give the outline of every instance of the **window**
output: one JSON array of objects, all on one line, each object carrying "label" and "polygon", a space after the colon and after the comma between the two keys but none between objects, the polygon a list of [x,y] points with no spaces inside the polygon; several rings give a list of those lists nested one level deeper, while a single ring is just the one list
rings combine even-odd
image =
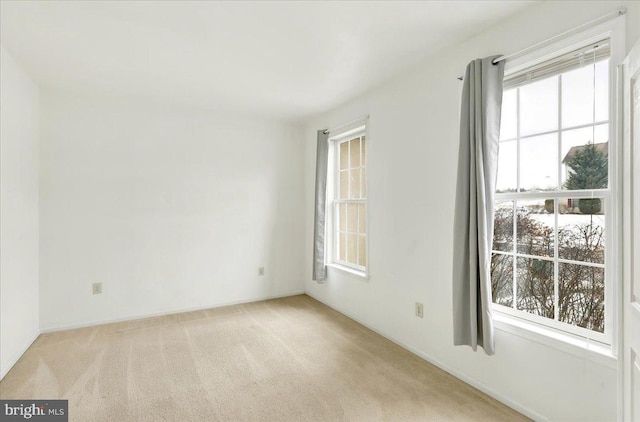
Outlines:
[{"label": "window", "polygon": [[611,295],[607,286],[612,277],[609,257],[613,233],[611,229],[616,206],[610,157],[613,146],[610,123],[610,59],[609,40],[602,40],[505,77],[495,210],[494,238],[491,274],[494,309],[527,320],[611,345],[610,311]]},{"label": "window", "polygon": [[333,263],[359,272],[366,273],[367,265],[367,219],[366,148],[366,139],[364,126],[332,139],[332,154],[334,158],[334,182],[332,208],[332,250],[330,254]]}]

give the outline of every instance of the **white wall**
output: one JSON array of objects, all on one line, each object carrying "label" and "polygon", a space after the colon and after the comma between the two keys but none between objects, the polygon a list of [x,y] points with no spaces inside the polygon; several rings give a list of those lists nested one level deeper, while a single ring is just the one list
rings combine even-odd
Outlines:
[{"label": "white wall", "polygon": [[[168,109],[127,101],[75,97],[55,92],[43,92],[41,163],[41,256],[41,328],[45,330],[166,312],[213,306],[304,292],[302,241],[304,237],[302,163],[303,145],[300,141],[300,131],[285,123],[190,110]],[[103,282],[103,294],[92,296],[91,285],[95,282]],[[266,276],[258,277],[258,266],[265,266]]]},{"label": "white wall", "polygon": [[0,125],[0,278],[0,379],[5,375],[39,333],[38,243],[39,239],[38,205],[39,201],[38,174],[38,147],[39,93],[37,87],[21,69],[6,50],[0,46]]},{"label": "white wall", "polygon": [[625,6],[627,8],[626,49],[628,53],[632,48],[640,39],[640,0],[636,0],[631,2],[624,2]]},{"label": "white wall", "polygon": [[[338,108],[309,120],[305,130],[306,156],[306,246],[305,263],[306,289],[309,294],[364,323],[381,333],[536,418],[555,420],[616,420],[616,362],[594,361],[503,331],[496,331],[496,356],[488,357],[483,352],[473,353],[469,347],[453,347],[451,281],[453,216],[458,143],[460,83],[457,79],[469,60],[494,54],[514,52],[601,16],[620,5],[613,2],[544,2],[508,20],[504,24],[422,62],[379,87]],[[313,230],[313,209],[316,129],[334,126],[370,113],[368,144],[370,279],[364,280],[330,268],[327,284],[319,285],[310,280]],[[639,3],[626,2],[633,20],[627,26],[637,26]],[[415,301],[424,303],[424,320],[414,317]],[[627,42],[637,39],[637,33],[627,31]]]}]

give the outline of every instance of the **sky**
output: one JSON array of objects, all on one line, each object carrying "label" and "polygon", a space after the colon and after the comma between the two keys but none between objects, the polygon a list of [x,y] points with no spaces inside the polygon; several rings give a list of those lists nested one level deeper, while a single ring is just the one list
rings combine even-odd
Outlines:
[{"label": "sky", "polygon": [[[519,88],[520,104],[520,191],[540,191],[557,190],[566,180],[566,168],[560,163],[571,147],[591,143],[607,142],[609,137],[609,97],[609,60],[604,60],[575,70],[504,91],[503,98],[497,192],[514,191],[517,187],[517,139],[518,121],[517,92]],[[559,78],[562,78],[562,90],[559,89]],[[577,129],[576,126],[591,125]]]}]

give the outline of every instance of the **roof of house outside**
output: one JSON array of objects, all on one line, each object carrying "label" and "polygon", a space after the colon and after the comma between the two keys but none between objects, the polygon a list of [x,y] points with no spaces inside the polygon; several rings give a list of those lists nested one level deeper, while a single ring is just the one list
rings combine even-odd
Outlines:
[{"label": "roof of house outside", "polygon": [[[562,161],[562,163],[565,163],[573,158],[577,152],[582,150],[588,145],[582,145],[580,146],[575,146],[570,149],[565,156]],[[607,142],[601,143],[593,144],[596,148],[598,150],[608,156],[608,140]]]}]

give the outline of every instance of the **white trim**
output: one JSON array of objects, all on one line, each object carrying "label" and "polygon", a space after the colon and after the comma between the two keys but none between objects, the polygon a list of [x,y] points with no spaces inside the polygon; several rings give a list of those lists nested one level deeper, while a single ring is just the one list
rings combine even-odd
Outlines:
[{"label": "white trim", "polygon": [[546,421],[550,420],[541,414],[505,396],[473,378],[468,376],[424,352],[421,351],[399,340],[394,336],[383,331],[375,328],[350,313],[330,304],[315,296],[307,290],[306,295],[331,308],[390,341],[450,374],[465,383],[477,389],[498,401],[534,420],[539,421]]},{"label": "white trim", "polygon": [[[352,271],[361,272],[366,275],[366,267],[354,264],[347,261],[343,261],[339,259],[335,259],[334,261],[329,264],[338,267],[343,267]],[[339,233],[341,234],[361,236],[359,233],[349,232],[344,232],[340,231]]]},{"label": "white trim", "polygon": [[511,54],[503,55],[494,60],[494,64],[499,61],[508,60],[512,60],[522,56],[528,55],[530,51],[534,52],[541,49],[545,46],[557,43],[557,40],[563,40],[574,34],[581,34],[587,32],[590,28],[613,19],[621,17],[627,13],[627,10],[623,5],[614,12],[610,12],[598,18],[578,26],[556,35],[550,38],[530,46]]},{"label": "white trim", "polygon": [[[566,37],[540,48],[520,57],[507,60],[505,66],[505,78],[515,73],[543,62],[573,51],[585,46],[611,37],[616,31],[618,24],[625,21],[623,17],[617,17],[610,20]],[[618,52],[615,44],[619,42],[624,43],[624,40],[617,39],[611,42],[611,57],[613,58]],[[621,62],[620,58],[617,62]],[[622,46],[624,51],[624,44]]]},{"label": "white trim", "polygon": [[348,266],[338,263],[328,263],[327,266],[334,269],[347,273],[351,275],[366,279],[368,280],[370,278],[368,274],[364,271],[352,268]]},{"label": "white trim", "polygon": [[[622,185],[620,159],[621,141],[619,135],[620,118],[617,107],[616,86],[618,76],[617,67],[624,57],[624,27],[625,19],[616,18],[563,38],[516,59],[508,60],[505,66],[505,78],[514,73],[575,50],[591,43],[609,39],[610,46],[609,71],[609,185],[607,190],[596,190],[574,191],[563,190],[530,192],[512,192],[496,193],[496,200],[519,200],[549,198],[555,199],[554,208],[557,213],[557,198],[572,197],[601,197],[611,205],[606,215],[606,230],[614,236],[607,235],[605,247],[605,311],[604,334],[598,333],[583,335],[585,340],[589,338],[606,339],[606,343],[611,346],[606,353],[615,356],[618,350],[620,311],[619,307],[621,294],[620,283],[621,274],[619,253],[622,239],[622,233],[620,221],[622,206]],[[510,330],[521,330],[523,336],[532,331],[511,323]],[[545,331],[540,331],[537,335],[542,336],[559,328],[551,324],[547,324],[550,328]],[[573,326],[567,326],[565,331],[570,336],[578,331]],[[520,189],[520,169],[517,165],[517,189]],[[563,130],[559,119],[557,131],[560,137]],[[562,175],[558,173],[558,186],[560,186]],[[517,154],[519,163],[520,146],[518,142]],[[516,139],[521,139],[518,125]],[[560,261],[554,258],[554,266]],[[554,280],[554,290],[557,286],[557,280]],[[594,126],[604,122],[594,122]],[[554,230],[558,231],[556,221]],[[519,107],[516,113],[519,119]],[[554,256],[558,248],[554,247]]]},{"label": "white trim", "polygon": [[369,120],[366,121],[365,128],[365,135],[364,133],[366,150],[362,157],[367,160],[364,167],[367,174],[364,184],[366,194],[365,217],[365,227],[366,235],[365,239],[366,249],[366,259],[365,274],[366,280],[370,278],[371,271],[370,250],[370,227],[369,223],[371,210],[369,206],[370,200],[370,192],[369,173],[368,168],[370,160],[369,159],[369,153],[371,145],[370,139],[370,129]]},{"label": "white trim", "polygon": [[6,376],[19,360],[22,356],[29,348],[35,341],[41,333],[38,329],[31,337],[12,357],[9,361],[6,367],[1,369],[0,376],[0,382]]},{"label": "white trim", "polygon": [[[561,129],[556,129],[535,133],[530,134],[522,136],[517,136],[512,138],[500,139],[499,142],[502,143],[515,141],[530,138],[542,136],[552,134],[587,128],[609,124],[609,120],[602,120],[594,123],[583,124],[574,126],[565,127]],[[558,87],[558,92],[561,101],[561,87]],[[559,84],[561,84],[562,79],[559,77]],[[559,115],[561,110],[561,104],[560,102],[559,111]],[[558,118],[560,122],[560,115]]]},{"label": "white trim", "polygon": [[519,258],[526,258],[545,261],[552,262],[556,261],[560,263],[564,263],[599,268],[605,268],[605,264],[589,262],[587,261],[578,261],[570,260],[562,258],[546,256],[532,255],[521,253],[516,253],[498,250],[492,250],[492,254],[504,255]]},{"label": "white trim", "polygon": [[[368,121],[359,126],[337,134],[329,139],[329,156],[332,157],[329,164],[327,185],[331,187],[327,192],[328,223],[325,227],[327,231],[325,235],[330,240],[325,243],[327,250],[325,261],[326,265],[368,279],[369,269],[369,237],[368,233],[369,227],[369,210],[368,203],[369,191],[368,176],[363,182],[360,178],[360,190],[365,189],[365,198],[350,199],[351,183],[347,183],[349,192],[346,199],[339,198],[340,188],[340,177],[341,173],[355,168],[349,162],[346,170],[340,169],[340,145],[357,137],[366,137],[367,152],[369,148]],[[339,260],[339,234],[340,230],[339,223],[339,208],[342,203],[351,204],[362,204],[365,208],[365,255],[366,265],[362,266]],[[357,169],[362,172],[367,170],[367,164],[363,164],[364,157],[362,143],[360,141],[360,164]],[[360,245],[358,240],[356,247],[356,259],[360,256]],[[362,234],[358,232],[353,232],[347,228],[346,234],[356,234],[358,239]],[[360,213],[357,217],[357,226],[360,227]]]},{"label": "white trim", "polygon": [[634,352],[634,336],[637,342],[637,333],[633,327],[639,323],[633,321],[633,315],[640,312],[640,308],[634,302],[639,299],[635,297],[634,288],[640,269],[637,258],[640,247],[640,240],[637,233],[637,210],[639,186],[636,176],[640,157],[638,147],[634,142],[638,130],[635,126],[633,112],[635,111],[633,90],[640,76],[640,42],[636,41],[634,45],[629,47],[629,52],[617,71],[620,76],[618,91],[620,98],[618,105],[620,109],[620,118],[619,135],[622,140],[619,156],[622,170],[619,175],[623,181],[623,203],[621,224],[623,237],[618,257],[623,273],[620,294],[617,298],[620,305],[617,316],[619,341],[616,345],[622,358],[618,374],[618,420],[630,421],[634,414],[634,402],[640,400],[633,396],[633,377],[632,373],[637,365],[632,359]]},{"label": "white trim", "polygon": [[344,131],[342,131],[333,136],[328,138],[329,143],[330,142],[340,142],[345,141],[344,137],[345,138],[352,136],[357,133],[361,132],[365,133],[366,124],[361,124],[357,127]]},{"label": "white trim", "polygon": [[[367,120],[368,122],[369,116],[368,114],[357,119],[344,123],[332,128],[325,130],[327,131],[324,132],[329,134],[333,131],[350,127],[361,122],[365,125]],[[338,136],[345,133],[345,129],[338,133],[340,134]]]},{"label": "white trim", "polygon": [[40,332],[42,334],[73,329],[82,328],[112,323],[130,321],[141,319],[182,313],[228,306],[257,302],[294,296],[305,294],[305,291],[297,291],[278,295],[273,295],[262,297],[243,300],[230,301],[201,306],[184,308],[174,308],[156,312],[130,315],[125,317],[111,318],[56,326],[41,329]]},{"label": "white trim", "polygon": [[610,347],[596,342],[591,342],[586,338],[574,335],[564,331],[553,329],[543,325],[532,322],[500,312],[494,312],[493,317],[494,327],[499,330],[545,345],[616,370],[618,361],[616,356],[612,354]]},{"label": "white trim", "polygon": [[496,192],[495,196],[496,200],[520,200],[547,199],[562,198],[599,198],[609,200],[612,194],[610,189],[585,189],[581,190],[561,190],[539,191],[511,192]]},{"label": "white trim", "polygon": [[515,308],[493,303],[492,305],[493,315],[502,314],[516,321],[521,321],[538,326],[544,326],[547,331],[539,331],[542,332],[560,332],[567,336],[573,336],[580,339],[584,342],[599,344],[608,348],[611,347],[609,338],[603,333],[595,331],[561,321],[539,315]]}]

